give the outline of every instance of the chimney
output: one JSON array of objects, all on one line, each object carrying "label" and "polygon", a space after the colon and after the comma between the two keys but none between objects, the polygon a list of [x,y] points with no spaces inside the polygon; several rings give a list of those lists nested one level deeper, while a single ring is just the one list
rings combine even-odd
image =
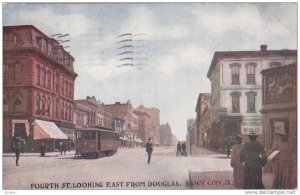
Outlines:
[{"label": "chimney", "polygon": [[267,51],[267,45],[261,45],[260,48],[261,51]]}]

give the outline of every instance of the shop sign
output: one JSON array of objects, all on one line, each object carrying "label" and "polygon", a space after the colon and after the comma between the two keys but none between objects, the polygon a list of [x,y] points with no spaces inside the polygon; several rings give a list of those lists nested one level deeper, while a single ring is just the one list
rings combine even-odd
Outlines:
[{"label": "shop sign", "polygon": [[248,135],[251,134],[260,134],[264,133],[262,131],[262,120],[258,119],[253,120],[252,118],[252,120],[246,119],[244,119],[241,124],[241,128],[242,134]]}]

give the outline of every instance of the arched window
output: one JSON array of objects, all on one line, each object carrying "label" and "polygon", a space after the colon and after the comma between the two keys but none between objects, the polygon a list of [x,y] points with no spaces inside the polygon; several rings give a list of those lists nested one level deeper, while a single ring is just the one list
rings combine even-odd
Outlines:
[{"label": "arched window", "polygon": [[68,120],[68,104],[65,104],[65,120]]},{"label": "arched window", "polygon": [[40,97],[38,93],[36,96],[36,114],[40,114]]},{"label": "arched window", "polygon": [[69,92],[69,97],[71,98],[72,97],[71,93],[72,95],[72,82],[70,80],[69,87],[70,85]]},{"label": "arched window", "polygon": [[43,82],[43,86],[46,87],[46,70],[47,69],[43,68],[43,80],[42,78]]},{"label": "arched window", "polygon": [[72,118],[72,108],[70,104],[69,106],[69,119],[71,122]]}]

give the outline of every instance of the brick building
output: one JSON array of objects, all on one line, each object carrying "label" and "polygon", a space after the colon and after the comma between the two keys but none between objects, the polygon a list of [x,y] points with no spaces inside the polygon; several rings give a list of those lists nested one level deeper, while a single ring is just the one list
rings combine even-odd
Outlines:
[{"label": "brick building", "polygon": [[135,109],[135,110],[146,113],[150,116],[151,122],[151,131],[150,135],[154,141],[156,143],[154,144],[159,144],[160,138],[160,110],[157,108],[147,108],[143,105],[140,105],[139,107]]},{"label": "brick building", "polygon": [[75,101],[74,124],[79,127],[88,126],[95,126],[106,129],[111,130],[113,130],[112,118],[112,114],[110,110],[102,103],[93,96],[91,97],[90,98],[88,95],[86,99],[76,100]]},{"label": "brick building", "polygon": [[[3,29],[3,121],[3,152],[11,151],[13,141],[17,136],[26,141],[28,145],[28,150],[33,151],[37,151],[37,139],[41,139],[41,136],[37,136],[38,130],[38,124],[35,123],[35,119],[49,122],[49,124],[54,122],[58,127],[67,133],[74,127],[73,123],[74,83],[77,75],[74,71],[73,65],[74,59],[72,55],[65,51],[62,45],[54,39],[49,37],[34,26],[30,25],[22,25],[18,26],[4,26]],[[47,128],[43,130],[47,133]]]},{"label": "brick building", "polygon": [[121,135],[122,139],[124,137],[126,141],[128,141],[129,142],[125,144],[128,145],[126,146],[133,147],[137,145],[138,133],[138,116],[135,112],[134,114],[134,109],[131,104],[129,99],[126,103],[124,103],[116,102],[115,104],[111,104],[105,105],[111,112],[112,114],[112,118],[117,118],[123,121],[123,132]]},{"label": "brick building", "polygon": [[149,137],[151,137],[150,135],[151,131],[150,116],[146,113],[138,111],[135,110],[134,112],[138,117],[138,136],[142,141],[144,146],[147,142]]}]

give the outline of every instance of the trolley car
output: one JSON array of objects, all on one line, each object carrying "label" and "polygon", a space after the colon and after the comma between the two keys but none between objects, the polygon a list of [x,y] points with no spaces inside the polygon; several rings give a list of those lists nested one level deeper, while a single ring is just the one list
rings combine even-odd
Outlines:
[{"label": "trolley car", "polygon": [[75,129],[76,133],[76,140],[75,145],[76,155],[79,154],[83,157],[91,157],[96,158],[104,156],[108,156],[112,155],[117,152],[119,145],[119,137],[117,133],[104,129],[93,127],[87,127],[83,128]]}]

